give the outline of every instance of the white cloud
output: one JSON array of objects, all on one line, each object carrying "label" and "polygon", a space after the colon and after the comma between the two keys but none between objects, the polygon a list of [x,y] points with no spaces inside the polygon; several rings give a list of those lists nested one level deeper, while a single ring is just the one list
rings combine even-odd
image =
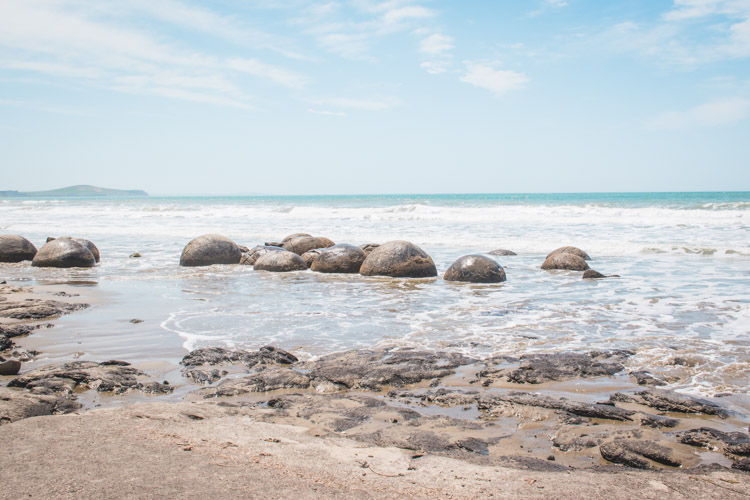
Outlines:
[{"label": "white cloud", "polygon": [[750,99],[738,98],[727,98],[713,101],[697,106],[686,111],[675,111],[664,113],[647,122],[646,127],[653,130],[675,130],[730,125],[740,122],[750,115]]},{"label": "white cloud", "polygon": [[455,48],[453,44],[454,38],[439,33],[435,33],[426,37],[420,42],[419,51],[426,54],[434,56],[442,54]]},{"label": "white cloud", "polygon": [[495,64],[485,63],[477,63],[469,61],[465,61],[467,72],[459,79],[463,82],[471,84],[475,86],[489,90],[497,96],[501,96],[510,91],[524,88],[529,81],[529,79],[525,74],[509,70],[498,70],[494,68]]},{"label": "white cloud", "polygon": [[292,88],[302,88],[308,83],[309,79],[299,74],[277,66],[271,65],[255,59],[243,59],[237,58],[227,60],[225,64],[227,68],[259,77],[270,80],[285,87]]},{"label": "white cloud", "polygon": [[375,99],[367,98],[363,99],[349,98],[329,98],[311,101],[314,104],[337,108],[354,109],[368,111],[383,111],[395,107],[401,103],[398,99],[392,98],[383,98]]},{"label": "white cloud", "polygon": [[568,5],[567,1],[563,0],[545,0],[545,2],[548,6],[556,8],[560,8],[564,7]]},{"label": "white cloud", "polygon": [[433,18],[436,14],[436,12],[430,9],[420,6],[408,6],[404,7],[394,8],[387,11],[383,16],[383,21],[388,25],[396,24],[406,20],[421,19]]},{"label": "white cloud", "polygon": [[444,73],[448,71],[448,62],[432,61],[425,61],[420,64],[420,67],[426,71],[431,74],[439,74]]},{"label": "white cloud", "polygon": [[325,110],[318,110],[310,108],[308,108],[308,112],[319,115],[327,116],[346,117],[347,115],[346,113],[342,112],[337,112]]}]

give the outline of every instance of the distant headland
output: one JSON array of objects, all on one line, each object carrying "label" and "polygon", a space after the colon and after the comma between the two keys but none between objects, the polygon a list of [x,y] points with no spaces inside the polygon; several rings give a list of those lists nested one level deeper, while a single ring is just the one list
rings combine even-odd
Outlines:
[{"label": "distant headland", "polygon": [[149,197],[148,193],[142,190],[124,190],[103,188],[89,185],[76,185],[58,189],[43,191],[23,192],[8,190],[4,191],[0,191],[0,198],[15,197],[29,197],[33,198],[46,197]]}]

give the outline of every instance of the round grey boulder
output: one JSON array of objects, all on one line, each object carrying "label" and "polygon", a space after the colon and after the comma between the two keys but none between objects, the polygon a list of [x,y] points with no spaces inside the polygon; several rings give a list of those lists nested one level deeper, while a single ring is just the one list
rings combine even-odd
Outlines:
[{"label": "round grey boulder", "polygon": [[396,240],[385,243],[372,250],[363,263],[359,273],[366,276],[410,277],[415,278],[437,276],[437,271],[434,263],[430,256],[417,246],[407,241]]},{"label": "round grey boulder", "polygon": [[570,253],[559,253],[548,256],[540,268],[546,270],[565,270],[584,271],[589,269],[589,266],[583,258],[577,255]]},{"label": "round grey boulder", "polygon": [[301,256],[305,263],[309,269],[312,265],[312,264],[315,259],[324,249],[312,249],[305,253],[301,255]]},{"label": "round grey boulder", "polygon": [[363,244],[359,246],[360,250],[361,248],[365,254],[365,256],[367,256],[376,248],[380,246],[379,244],[373,243],[369,243],[367,244]]},{"label": "round grey boulder", "polygon": [[94,255],[86,246],[74,239],[60,238],[50,241],[40,248],[32,261],[32,266],[37,267],[50,267],[61,268],[84,267],[92,267],[96,265],[96,260]]},{"label": "round grey boulder", "polygon": [[96,264],[100,262],[100,254],[99,250],[95,244],[89,240],[81,238],[73,238],[68,236],[64,236],[56,239],[71,239],[87,247],[91,252],[94,256]]},{"label": "round grey boulder", "polygon": [[303,259],[295,253],[283,250],[279,251],[266,253],[258,258],[254,266],[255,270],[261,271],[280,272],[285,272],[305,270],[308,269]]},{"label": "round grey boulder", "polygon": [[215,234],[208,234],[197,237],[186,245],[182,252],[180,260],[180,265],[189,267],[202,266],[207,266],[217,264],[239,264],[242,254],[237,244],[231,240],[223,236]]},{"label": "round grey boulder", "polygon": [[488,252],[489,255],[498,256],[515,256],[518,255],[514,252],[509,250],[503,249],[497,249],[492,251]]},{"label": "round grey boulder", "polygon": [[274,246],[256,246],[251,249],[247,252],[242,254],[240,264],[245,265],[254,265],[258,258],[267,253],[272,252],[279,251],[283,251],[282,247]]},{"label": "round grey boulder", "polygon": [[22,236],[14,235],[2,235],[0,238],[0,262],[14,263],[33,259],[37,252],[36,247],[28,240]]},{"label": "round grey boulder", "polygon": [[10,376],[17,375],[20,370],[22,365],[20,361],[14,360],[0,361],[0,376]]},{"label": "round grey boulder", "polygon": [[286,250],[301,255],[313,249],[333,247],[335,243],[329,239],[322,237],[298,236],[285,242],[282,247]]},{"label": "round grey boulder", "polygon": [[588,254],[584,251],[579,248],[571,246],[564,246],[566,247],[561,247],[551,252],[547,256],[547,258],[557,254],[563,254],[563,253],[576,255],[580,257],[585,260],[591,260]]},{"label": "round grey boulder", "polygon": [[480,255],[468,255],[458,258],[448,269],[445,273],[443,279],[449,281],[479,283],[497,283],[506,281],[506,275],[504,269],[495,261],[488,257]]},{"label": "round grey boulder", "polygon": [[364,251],[357,246],[346,244],[340,244],[324,249],[313,261],[311,267],[312,271],[324,273],[358,273],[366,257]]},{"label": "round grey boulder", "polygon": [[307,233],[294,233],[283,238],[281,242],[281,246],[282,245],[293,239],[300,237],[309,237],[313,236]]}]

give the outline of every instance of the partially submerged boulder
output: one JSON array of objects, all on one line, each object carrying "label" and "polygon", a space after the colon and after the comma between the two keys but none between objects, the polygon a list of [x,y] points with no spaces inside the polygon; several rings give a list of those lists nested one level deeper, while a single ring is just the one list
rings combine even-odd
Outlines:
[{"label": "partially submerged boulder", "polygon": [[356,246],[347,244],[339,244],[322,250],[318,256],[314,258],[311,267],[312,271],[324,273],[358,273],[365,259],[365,254],[363,250]]},{"label": "partially submerged boulder", "polygon": [[303,259],[298,254],[284,250],[267,252],[258,258],[254,265],[254,269],[258,270],[274,272],[285,272],[306,270],[307,268]]},{"label": "partially submerged boulder", "polygon": [[374,249],[362,264],[360,271],[361,275],[371,276],[408,277],[412,278],[431,277],[437,276],[437,270],[431,257],[420,248],[412,243],[405,241],[397,240],[385,243]]},{"label": "partially submerged boulder", "polygon": [[36,254],[32,261],[32,266],[37,267],[53,267],[57,268],[88,267],[94,267],[97,261],[95,256],[87,246],[77,240],[68,238],[59,238],[47,242]]},{"label": "partially submerged boulder", "polygon": [[334,242],[327,238],[323,237],[302,236],[298,236],[285,241],[282,246],[285,250],[301,255],[313,249],[326,248],[334,246]]},{"label": "partially submerged boulder", "polygon": [[20,370],[21,366],[21,362],[14,360],[6,360],[0,355],[0,376],[12,376],[17,374]]},{"label": "partially submerged boulder", "polygon": [[541,267],[543,270],[565,270],[584,271],[589,269],[589,266],[583,258],[577,255],[570,253],[556,253],[558,254],[551,255],[545,260]]},{"label": "partially submerged boulder", "polygon": [[200,266],[205,266],[217,264],[238,264],[242,256],[239,246],[231,240],[223,236],[215,234],[205,234],[194,239],[186,245],[182,252],[180,260],[180,265],[189,267]]},{"label": "partially submerged boulder", "polygon": [[368,244],[363,244],[358,247],[362,249],[366,256],[370,256],[368,255],[376,248],[380,246],[380,244],[374,243],[366,243]]},{"label": "partially submerged boulder", "polygon": [[582,278],[583,279],[600,279],[614,277],[621,277],[618,275],[604,275],[592,269],[587,269],[589,270],[584,271]]},{"label": "partially submerged boulder", "polygon": [[312,265],[312,264],[315,259],[324,249],[313,249],[301,255],[301,256],[305,263],[309,269]]},{"label": "partially submerged boulder", "polygon": [[498,249],[488,252],[489,255],[498,256],[514,256],[518,255],[514,252],[506,249]]},{"label": "partially submerged boulder", "polygon": [[447,281],[482,283],[498,283],[506,280],[506,275],[504,270],[497,262],[490,258],[480,255],[467,255],[460,258],[453,263],[444,274],[443,279]]},{"label": "partially submerged boulder", "polygon": [[563,254],[572,254],[580,257],[585,260],[590,260],[589,255],[584,251],[579,248],[571,246],[564,246],[550,252],[547,256],[548,258],[554,255]]},{"label": "partially submerged boulder", "polygon": [[276,246],[271,246],[266,245],[262,246],[258,246],[254,247],[247,252],[242,254],[240,264],[245,265],[254,265],[257,260],[263,255],[270,252],[279,251],[283,251],[282,247]]},{"label": "partially submerged boulder", "polygon": [[[55,239],[62,239],[73,240],[85,246],[94,256],[96,264],[100,262],[100,253],[98,247],[94,243],[89,240],[82,238],[74,238],[69,236],[66,236]],[[47,241],[51,241],[49,237]]]},{"label": "partially submerged boulder", "polygon": [[0,262],[13,263],[24,261],[29,261],[33,259],[37,252],[36,247],[28,240],[22,236],[14,235],[0,235]]},{"label": "partially submerged boulder", "polygon": [[283,245],[293,239],[303,237],[310,237],[313,235],[306,233],[294,233],[283,238],[279,245]]}]

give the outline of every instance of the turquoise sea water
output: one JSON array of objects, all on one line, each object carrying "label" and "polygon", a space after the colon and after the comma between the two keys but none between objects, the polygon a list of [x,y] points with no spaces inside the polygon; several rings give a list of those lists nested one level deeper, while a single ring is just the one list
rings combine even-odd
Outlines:
[{"label": "turquoise sea water", "polygon": [[[40,247],[47,236],[73,235],[92,239],[100,248],[103,262],[92,270],[57,270],[30,268],[28,264],[0,265],[0,278],[28,282],[86,281],[115,296],[119,307],[151,319],[136,331],[114,323],[105,344],[86,315],[101,314],[102,309],[61,321],[61,331],[69,327],[92,339],[85,356],[113,355],[126,348],[140,357],[159,352],[158,343],[175,338],[187,348],[208,345],[255,347],[271,343],[310,356],[341,349],[391,344],[463,351],[475,355],[619,347],[636,351],[631,368],[647,369],[668,378],[675,388],[700,393],[730,390],[745,392],[750,375],[750,193],[624,193],[332,196],[159,197],[124,199],[0,199],[0,234],[22,234]],[[248,247],[298,232],[327,236],[336,242],[358,244],[403,239],[416,243],[434,258],[440,274],[459,256],[507,247],[519,256],[498,258],[509,278],[501,285],[461,285],[435,280],[403,280],[315,274],[310,271],[280,275],[258,272],[246,266],[216,266],[198,269],[179,268],[179,254],[186,243],[198,235],[219,232]],[[605,274],[621,274],[621,279],[587,282],[576,272],[546,272],[539,268],[547,252],[564,245],[580,246],[592,256],[591,267]],[[690,358],[690,366],[673,364],[677,357]],[[127,258],[136,251],[144,256],[140,259]]]}]

